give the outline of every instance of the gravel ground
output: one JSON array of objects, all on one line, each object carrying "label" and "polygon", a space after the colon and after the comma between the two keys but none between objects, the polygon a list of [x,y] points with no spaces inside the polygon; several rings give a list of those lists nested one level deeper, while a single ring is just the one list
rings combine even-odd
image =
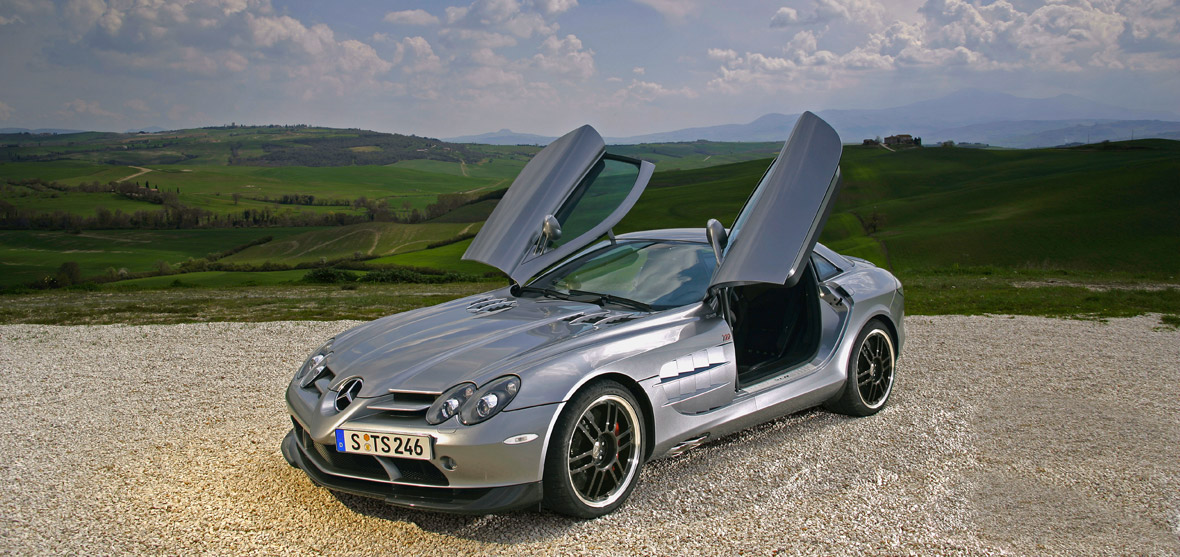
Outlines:
[{"label": "gravel ground", "polygon": [[630,502],[613,515],[584,523],[534,511],[480,518],[411,512],[317,488],[282,459],[277,446],[289,426],[281,394],[297,363],[324,339],[354,322],[225,323],[159,326],[0,326],[0,378],[6,387],[0,417],[4,440],[0,452],[0,553],[227,553],[478,554],[933,554],[1180,555],[1180,331],[1160,328],[1155,316],[1097,322],[1020,317],[919,317],[907,319],[909,338],[891,405],[875,417],[855,419],[814,411],[788,416],[647,467]]}]

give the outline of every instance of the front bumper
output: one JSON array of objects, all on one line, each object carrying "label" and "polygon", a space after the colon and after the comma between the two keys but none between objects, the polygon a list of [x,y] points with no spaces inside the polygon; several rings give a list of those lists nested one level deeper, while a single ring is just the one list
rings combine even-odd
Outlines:
[{"label": "front bumper", "polygon": [[504,486],[481,488],[460,488],[382,483],[342,474],[336,474],[331,464],[323,459],[314,448],[305,446],[310,439],[293,428],[284,438],[281,446],[283,455],[290,464],[304,471],[313,482],[329,489],[366,497],[382,499],[389,504],[402,507],[456,513],[489,514],[506,512],[538,505],[542,499],[542,487],[540,481]]}]

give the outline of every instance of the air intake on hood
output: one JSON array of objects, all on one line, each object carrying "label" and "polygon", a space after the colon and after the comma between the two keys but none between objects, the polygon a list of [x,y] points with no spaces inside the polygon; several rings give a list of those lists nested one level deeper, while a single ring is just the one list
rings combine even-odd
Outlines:
[{"label": "air intake on hood", "polygon": [[638,314],[628,313],[614,313],[610,311],[603,311],[587,314],[577,314],[566,319],[571,325],[578,324],[591,324],[597,326],[603,325],[609,323],[634,319],[638,317]]},{"label": "air intake on hood", "polygon": [[510,308],[516,305],[515,301],[502,298],[484,297],[473,302],[467,306],[467,310],[472,313],[488,313]]}]

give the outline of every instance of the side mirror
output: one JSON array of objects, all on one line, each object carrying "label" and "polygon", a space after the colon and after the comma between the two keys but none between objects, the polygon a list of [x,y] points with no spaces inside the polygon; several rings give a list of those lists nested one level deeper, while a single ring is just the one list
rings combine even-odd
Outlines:
[{"label": "side mirror", "polygon": [[554,215],[546,215],[542,224],[542,234],[545,245],[547,245],[560,239],[562,232],[561,225]]},{"label": "side mirror", "polygon": [[714,252],[718,264],[721,264],[722,255],[728,243],[728,234],[722,224],[717,219],[710,219],[706,225],[706,237]]}]

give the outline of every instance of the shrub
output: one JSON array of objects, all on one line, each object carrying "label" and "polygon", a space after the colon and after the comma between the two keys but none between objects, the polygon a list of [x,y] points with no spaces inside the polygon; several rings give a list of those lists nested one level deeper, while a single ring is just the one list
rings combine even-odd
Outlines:
[{"label": "shrub", "polygon": [[431,284],[458,282],[467,282],[479,280],[475,277],[467,274],[449,272],[441,274],[428,274],[404,268],[389,268],[370,272],[358,280],[362,282],[389,283],[408,283]]},{"label": "shrub", "polygon": [[311,283],[326,284],[333,284],[349,282],[355,282],[358,274],[348,271],[331,267],[315,268],[303,276],[302,281]]}]

